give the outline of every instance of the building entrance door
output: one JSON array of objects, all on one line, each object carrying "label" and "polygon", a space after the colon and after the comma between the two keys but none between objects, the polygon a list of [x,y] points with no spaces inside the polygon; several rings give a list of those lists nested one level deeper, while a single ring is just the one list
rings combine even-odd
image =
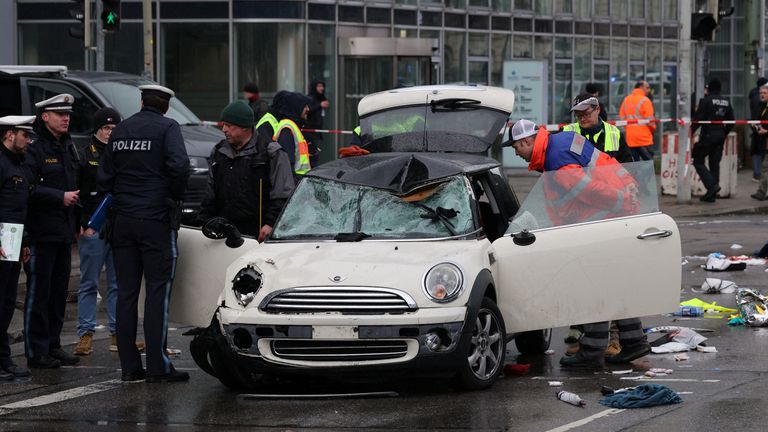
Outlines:
[{"label": "building entrance door", "polygon": [[340,129],[350,130],[358,125],[357,106],[360,100],[368,94],[394,88],[432,84],[432,64],[433,46],[438,46],[435,39],[402,39],[357,37],[339,39],[339,106]]}]

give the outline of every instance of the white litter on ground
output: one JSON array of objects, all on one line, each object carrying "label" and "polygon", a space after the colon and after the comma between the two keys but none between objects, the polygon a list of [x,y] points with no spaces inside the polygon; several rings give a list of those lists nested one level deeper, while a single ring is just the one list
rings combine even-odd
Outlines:
[{"label": "white litter on ground", "polygon": [[738,244],[732,244],[730,248],[731,249],[738,250],[743,248],[743,246]]}]

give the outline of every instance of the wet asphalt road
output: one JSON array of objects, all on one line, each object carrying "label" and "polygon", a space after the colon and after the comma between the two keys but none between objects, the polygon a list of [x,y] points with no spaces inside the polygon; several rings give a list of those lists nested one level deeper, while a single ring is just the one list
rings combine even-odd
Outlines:
[{"label": "wet asphalt road", "polygon": [[[650,355],[631,364],[636,372],[628,375],[561,370],[557,362],[565,348],[562,341],[566,329],[555,329],[552,346],[556,354],[520,360],[512,342],[507,361],[531,362],[531,369],[526,375],[503,377],[488,391],[465,393],[454,391],[445,380],[417,378],[381,378],[363,382],[343,382],[314,379],[287,379],[267,384],[263,393],[321,393],[379,391],[396,391],[398,397],[309,400],[291,399],[246,400],[197,368],[188,353],[188,338],[180,334],[186,329],[176,328],[169,332],[169,346],[183,350],[181,355],[173,360],[177,368],[190,371],[192,378],[187,384],[121,384],[117,354],[109,352],[106,332],[97,333],[94,355],[83,358],[80,366],[48,371],[36,371],[32,381],[0,385],[0,431],[170,430],[420,430],[619,431],[700,431],[765,430],[768,357],[768,328],[728,327],[723,318],[678,319],[662,316],[644,318],[644,326],[675,325],[712,329],[707,343],[719,351],[715,354],[691,352],[689,361],[675,362],[672,354]],[[751,266],[741,273],[705,273],[700,267],[705,255],[716,250],[727,254],[750,253],[768,240],[768,215],[753,215],[677,220],[682,232],[684,257],[682,299],[697,297],[733,308],[736,296],[695,294],[690,289],[699,287],[706,276],[732,280],[741,286],[768,290],[766,266]],[[612,412],[600,404],[600,386],[623,387],[638,383],[624,378],[634,377],[652,366],[674,369],[672,376],[647,381],[662,384],[682,394],[683,404]],[[586,408],[573,407],[554,398],[558,388],[575,392],[588,402]],[[72,349],[76,338],[69,332],[64,339]],[[68,324],[74,325],[74,304],[70,304]],[[563,387],[549,387],[548,381],[563,381]],[[745,246],[740,250],[730,249],[734,243]],[[20,345],[13,345],[14,354],[21,353]]]}]

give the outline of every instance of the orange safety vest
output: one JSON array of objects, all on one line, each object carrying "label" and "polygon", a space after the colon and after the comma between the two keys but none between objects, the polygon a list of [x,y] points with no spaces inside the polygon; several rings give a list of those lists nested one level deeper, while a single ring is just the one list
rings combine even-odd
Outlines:
[{"label": "orange safety vest", "polygon": [[[635,194],[637,190],[636,181],[617,160],[595,148],[579,134],[562,133],[551,136],[545,129],[541,129],[536,136],[529,170],[550,171],[544,178],[544,192],[547,213],[554,226],[558,226],[576,223],[637,214],[639,210],[639,203]],[[558,162],[554,164],[547,163],[547,159]]]},{"label": "orange safety vest", "polygon": [[297,124],[291,120],[286,118],[280,121],[275,129],[275,133],[273,137],[273,141],[277,141],[280,134],[284,128],[289,129],[294,138],[295,146],[295,160],[293,169],[296,174],[302,175],[309,171],[311,167],[309,157],[308,144]]},{"label": "orange safety vest", "polygon": [[[621,118],[625,120],[634,119],[654,119],[654,113],[653,104],[642,89],[636,88],[624,100],[621,105],[619,114]],[[656,128],[655,123],[650,123],[646,125],[632,124],[625,126],[626,134],[626,142],[629,147],[641,147],[653,145],[653,134]]]}]

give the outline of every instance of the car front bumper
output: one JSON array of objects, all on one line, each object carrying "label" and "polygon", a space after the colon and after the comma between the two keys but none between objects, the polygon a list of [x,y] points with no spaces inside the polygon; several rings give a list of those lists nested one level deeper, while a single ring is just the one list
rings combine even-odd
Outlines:
[{"label": "car front bumper", "polygon": [[[465,334],[464,317],[467,308],[443,308],[443,313],[432,311],[430,320],[409,319],[404,317],[389,317],[399,320],[399,324],[385,324],[378,322],[384,320],[359,317],[353,320],[347,317],[340,321],[330,318],[330,322],[306,317],[315,324],[303,322],[292,324],[275,323],[265,324],[248,324],[241,322],[221,325],[221,313],[226,311],[220,309],[210,326],[193,341],[198,347],[205,346],[207,350],[216,349],[218,360],[236,365],[246,371],[258,373],[306,373],[331,374],[339,372],[350,373],[390,370],[422,370],[439,371],[456,370],[467,358],[460,347],[466,347],[472,330]],[[461,309],[462,320],[440,322],[438,316],[456,318],[456,309]],[[207,369],[195,356],[195,360],[203,369]],[[230,365],[214,365],[214,369]]]}]

